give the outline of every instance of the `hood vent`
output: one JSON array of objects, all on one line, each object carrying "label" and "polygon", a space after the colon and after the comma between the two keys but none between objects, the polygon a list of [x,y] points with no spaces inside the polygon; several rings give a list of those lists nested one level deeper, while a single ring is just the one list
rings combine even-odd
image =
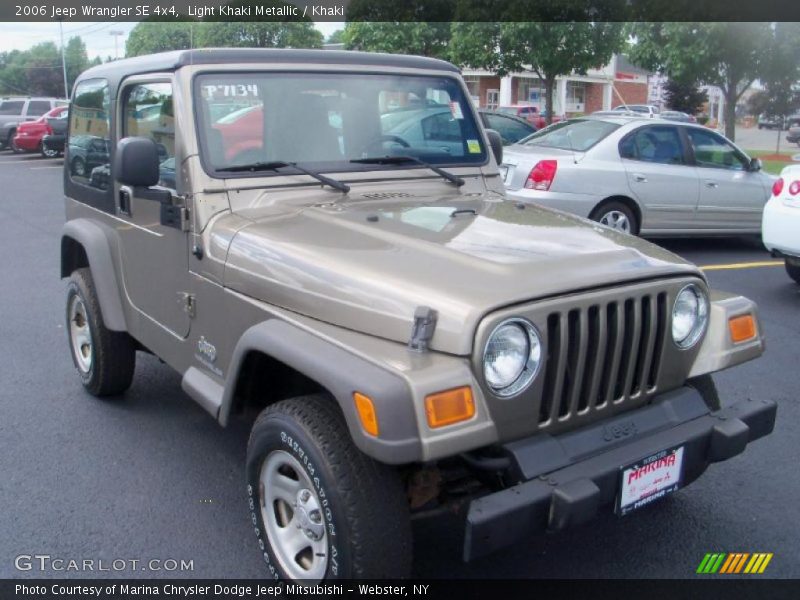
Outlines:
[{"label": "hood vent", "polygon": [[413,194],[401,192],[375,192],[377,193],[362,194],[362,197],[371,199],[375,200],[379,200],[401,198],[408,198],[415,197]]}]

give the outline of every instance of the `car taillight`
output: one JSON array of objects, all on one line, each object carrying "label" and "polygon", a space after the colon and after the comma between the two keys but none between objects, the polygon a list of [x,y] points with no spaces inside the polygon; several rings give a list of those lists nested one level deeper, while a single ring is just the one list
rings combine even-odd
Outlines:
[{"label": "car taillight", "polygon": [[783,189],[784,185],[784,181],[782,178],[778,178],[773,184],[772,188],[772,192],[773,196],[779,196]]},{"label": "car taillight", "polygon": [[556,174],[557,170],[557,160],[540,160],[533,168],[530,172],[524,186],[527,189],[533,189],[543,191],[549,190]]},{"label": "car taillight", "polygon": [[790,186],[789,189],[789,193],[793,196],[797,196],[800,192],[800,181],[793,181]]}]

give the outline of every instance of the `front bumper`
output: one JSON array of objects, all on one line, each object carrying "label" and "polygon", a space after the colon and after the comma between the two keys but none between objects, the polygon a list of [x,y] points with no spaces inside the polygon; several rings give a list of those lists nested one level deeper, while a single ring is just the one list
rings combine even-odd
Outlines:
[{"label": "front bumper", "polygon": [[663,395],[649,406],[599,422],[592,426],[558,436],[539,435],[508,444],[504,447],[511,459],[512,471],[521,483],[472,501],[467,514],[463,559],[468,561],[541,532],[559,530],[586,522],[598,514],[600,508],[613,506],[620,488],[620,469],[663,450],[680,446],[684,447],[682,486],[687,485],[703,473],[709,464],[726,460],[742,452],[748,443],[769,434],[773,429],[777,406],[775,402],[766,400],[747,400],[712,413],[699,392],[689,386]]},{"label": "front bumper", "polygon": [[767,250],[776,251],[793,256],[800,256],[800,240],[797,233],[800,228],[800,202],[783,198],[776,198],[772,197],[767,203],[764,208],[762,220],[762,238]]}]

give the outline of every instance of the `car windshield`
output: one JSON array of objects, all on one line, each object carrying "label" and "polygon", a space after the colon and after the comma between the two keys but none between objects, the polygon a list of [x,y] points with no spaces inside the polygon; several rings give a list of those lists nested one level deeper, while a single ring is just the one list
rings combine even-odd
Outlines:
[{"label": "car windshield", "polygon": [[316,171],[349,171],[382,168],[406,168],[413,165],[413,161],[350,162],[390,156],[412,157],[433,165],[484,164],[488,156],[468,98],[463,94],[460,82],[454,77],[325,73],[203,74],[196,79],[195,88],[199,137],[204,164],[209,171],[222,172],[227,176],[275,175],[279,171],[236,169],[230,167],[282,162],[303,165]]},{"label": "car windshield", "polygon": [[556,123],[531,135],[522,142],[527,146],[537,146],[550,147],[578,151],[586,151],[619,127],[617,124],[595,119],[577,119]]}]

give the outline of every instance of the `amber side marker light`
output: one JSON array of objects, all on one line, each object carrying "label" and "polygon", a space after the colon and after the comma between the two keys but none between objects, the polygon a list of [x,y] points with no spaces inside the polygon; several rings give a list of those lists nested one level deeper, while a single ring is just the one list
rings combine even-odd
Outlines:
[{"label": "amber side marker light", "polygon": [[752,339],[756,336],[756,331],[755,318],[750,314],[729,318],[729,329],[732,341],[735,343],[743,342]]},{"label": "amber side marker light", "polygon": [[425,399],[425,407],[428,423],[431,428],[436,428],[467,420],[473,417],[475,413],[475,406],[470,386],[465,386],[428,395]]},{"label": "amber side marker light", "polygon": [[379,429],[377,415],[372,400],[367,396],[356,391],[353,396],[359,418],[362,426],[367,433],[373,436],[377,437],[379,433]]}]

